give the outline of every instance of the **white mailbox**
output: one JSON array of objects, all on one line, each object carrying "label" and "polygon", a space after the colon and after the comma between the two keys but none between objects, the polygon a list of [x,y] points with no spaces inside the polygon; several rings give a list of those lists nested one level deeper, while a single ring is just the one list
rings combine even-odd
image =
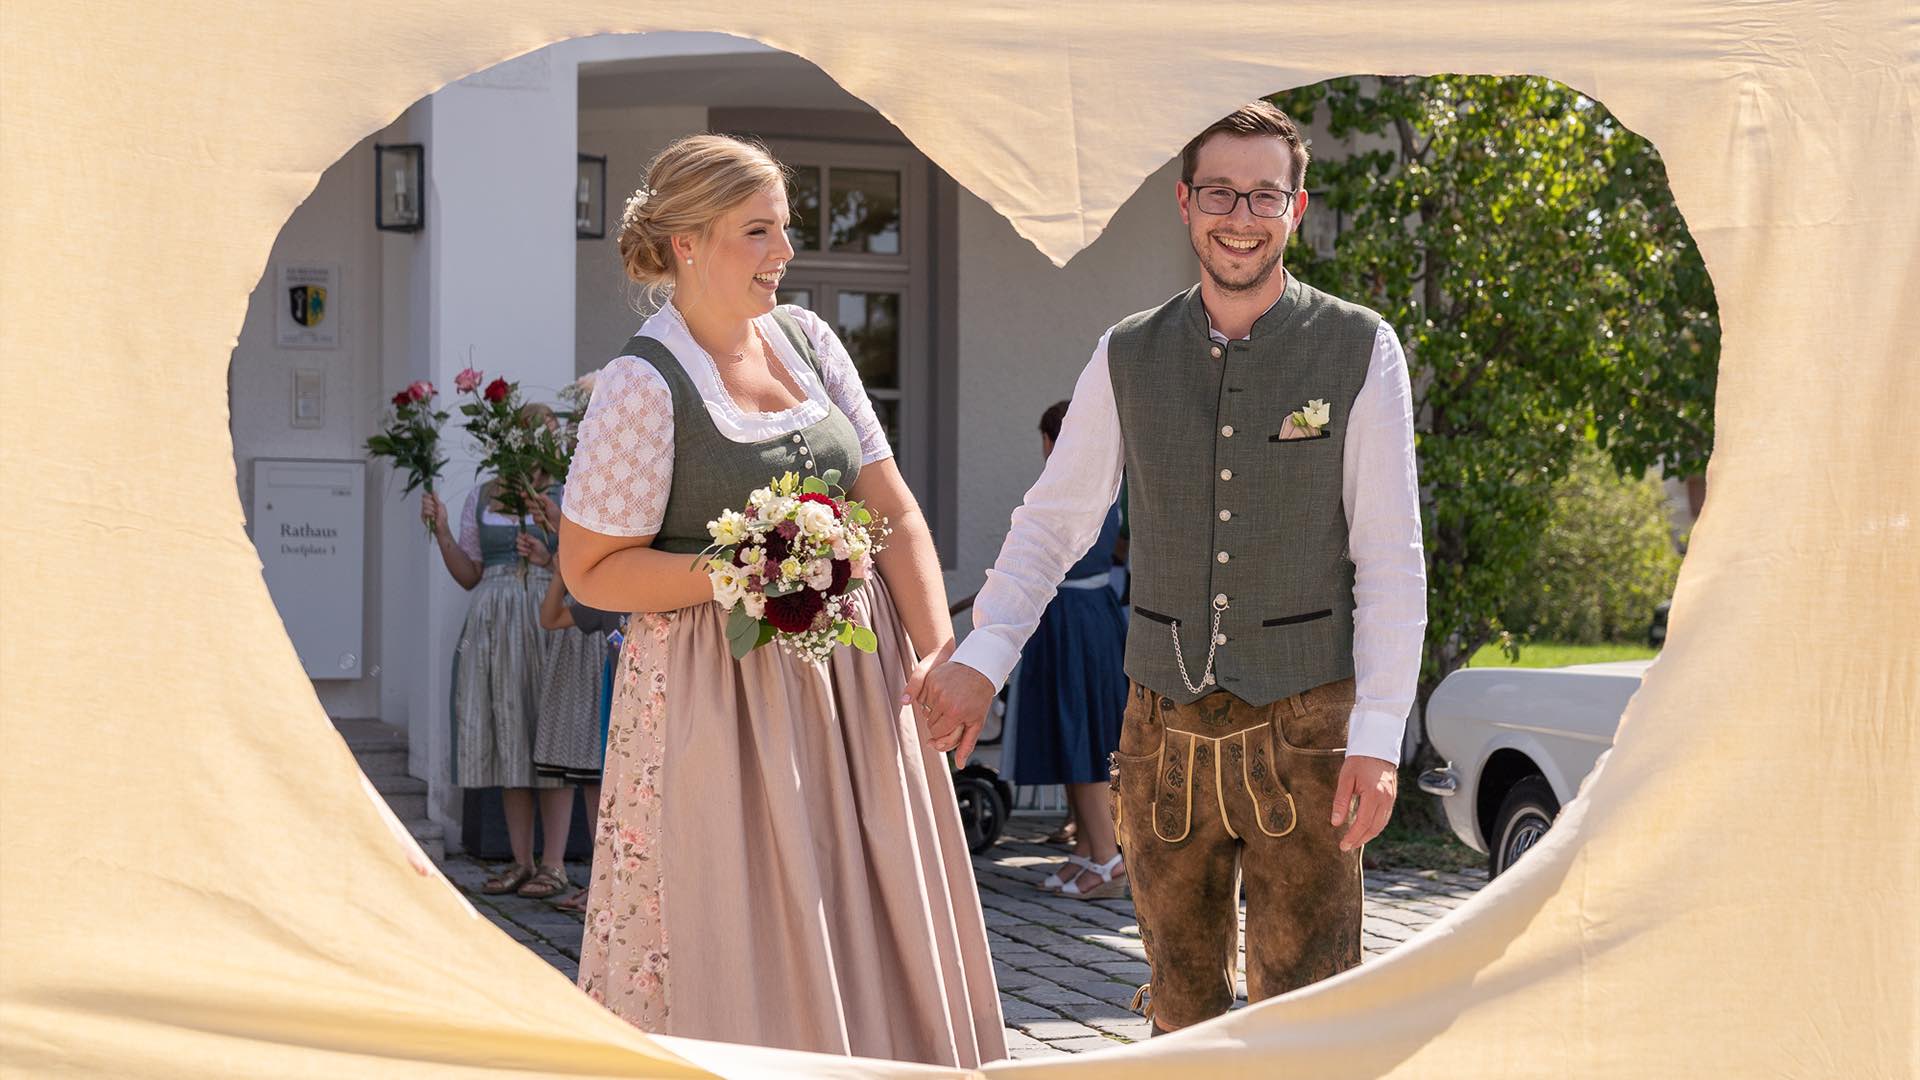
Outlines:
[{"label": "white mailbox", "polygon": [[308,676],[314,679],[354,679],[362,676],[363,640],[363,589],[365,541],[364,463],[359,461],[259,459],[253,460],[252,531],[266,583]]}]

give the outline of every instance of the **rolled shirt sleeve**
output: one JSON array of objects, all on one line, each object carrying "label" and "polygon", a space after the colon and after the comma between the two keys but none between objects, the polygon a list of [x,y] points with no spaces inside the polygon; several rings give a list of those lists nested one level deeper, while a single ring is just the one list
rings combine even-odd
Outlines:
[{"label": "rolled shirt sleeve", "polygon": [[1426,623],[1426,581],[1414,447],[1413,410],[1406,358],[1393,328],[1383,319],[1378,329],[1367,377],[1353,404],[1343,447],[1343,503],[1349,524],[1349,553],[1355,567],[1354,649],[1356,702],[1349,724],[1348,753],[1400,763],[1406,721],[1415,697]]}]

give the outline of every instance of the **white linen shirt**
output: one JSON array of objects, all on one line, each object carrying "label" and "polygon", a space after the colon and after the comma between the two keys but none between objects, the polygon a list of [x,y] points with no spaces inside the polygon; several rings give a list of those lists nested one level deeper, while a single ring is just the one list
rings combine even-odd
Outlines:
[{"label": "white linen shirt", "polygon": [[[1350,719],[1347,753],[1399,763],[1406,720],[1415,696],[1426,620],[1426,587],[1414,450],[1411,392],[1404,353],[1392,327],[1383,319],[1378,326],[1366,378],[1350,410],[1343,445],[1343,503],[1349,526],[1349,555],[1355,566],[1354,657],[1357,700]],[[1005,682],[1065,572],[1090,546],[1119,490],[1124,462],[1124,443],[1108,368],[1109,331],[1101,338],[1076,385],[1060,435],[1040,477],[1013,513],[1010,532],[974,603],[974,627],[952,658],[982,673],[997,687]],[[1210,326],[1210,335],[1222,344],[1228,339]]]}]

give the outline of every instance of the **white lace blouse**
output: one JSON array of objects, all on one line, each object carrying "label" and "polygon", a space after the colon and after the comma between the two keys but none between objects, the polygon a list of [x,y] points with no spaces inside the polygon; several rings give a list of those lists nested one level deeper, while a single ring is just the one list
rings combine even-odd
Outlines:
[{"label": "white lace blouse", "polygon": [[[615,358],[599,373],[570,468],[562,513],[577,524],[604,535],[645,536],[657,534],[663,521],[673,474],[675,450],[674,411],[668,384],[649,361],[631,354]],[[787,308],[820,359],[822,374],[817,376],[769,314],[756,320],[766,340],[806,397],[799,405],[776,412],[750,412],[740,409],[724,387],[712,357],[696,343],[681,316],[670,303],[646,320],[639,333],[665,343],[697,388],[718,431],[733,442],[750,443],[779,438],[824,420],[834,404],[850,419],[859,437],[862,464],[871,464],[893,455],[852,360],[834,332],[816,314],[799,307]]]}]

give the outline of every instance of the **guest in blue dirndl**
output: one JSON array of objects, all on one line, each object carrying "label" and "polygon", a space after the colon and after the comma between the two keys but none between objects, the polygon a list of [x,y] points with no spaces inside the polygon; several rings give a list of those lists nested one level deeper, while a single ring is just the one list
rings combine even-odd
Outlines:
[{"label": "guest in blue dirndl", "polygon": [[[1016,682],[1017,712],[1010,781],[1017,784],[1065,784],[1074,822],[1074,854],[1042,883],[1042,888],[1070,897],[1092,899],[1125,894],[1127,886],[1110,807],[1108,755],[1117,748],[1128,686],[1123,664],[1126,621],[1119,600],[1109,583],[1122,520],[1118,504],[1111,508],[1093,546],[1069,570],[1023,651]],[[1040,422],[1043,455],[1050,455],[1069,405],[1061,401],[1047,409]]]}]

